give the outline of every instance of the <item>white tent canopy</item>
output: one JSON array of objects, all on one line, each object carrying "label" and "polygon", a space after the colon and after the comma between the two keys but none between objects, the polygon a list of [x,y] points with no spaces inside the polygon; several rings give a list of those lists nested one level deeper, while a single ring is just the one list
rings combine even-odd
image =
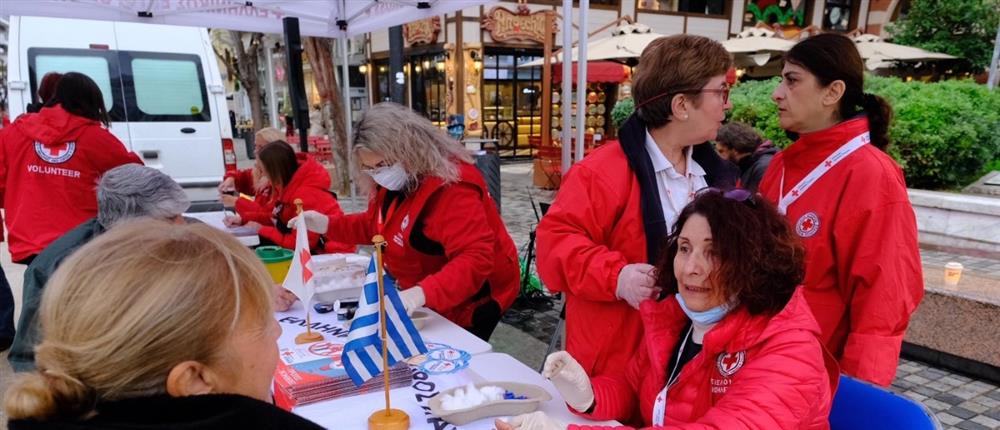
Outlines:
[{"label": "white tent canopy", "polygon": [[[156,0],[107,1],[96,0],[1,0],[0,5],[0,16],[21,15],[119,21],[216,28],[267,33],[282,33],[282,18],[295,17],[299,19],[300,33],[304,36],[337,38],[356,35],[491,2],[482,0],[431,0],[427,1],[405,0],[218,0],[207,1],[183,0],[166,1]],[[338,24],[346,24],[346,31],[341,29]]]},{"label": "white tent canopy", "polygon": [[751,28],[743,31],[734,37],[721,43],[727,51],[733,54],[738,65],[743,66],[763,66],[776,54],[787,52],[796,42],[777,36],[774,31],[763,28]]},{"label": "white tent canopy", "polygon": [[[646,46],[655,39],[665,35],[651,32],[650,27],[640,24],[627,24],[613,29],[611,37],[594,40],[588,43],[586,49],[587,61],[613,60],[622,61],[639,57]],[[539,59],[519,66],[520,67],[531,67],[543,65],[543,60]],[[572,61],[577,62],[579,58],[579,47],[573,48]],[[562,63],[562,52],[554,56],[554,63]]]},{"label": "white tent canopy", "polygon": [[957,57],[946,54],[928,51],[920,48],[884,42],[880,37],[870,34],[863,34],[853,38],[860,55],[866,62],[866,67],[871,70],[884,67],[890,67],[896,62],[911,62],[956,59]]}]

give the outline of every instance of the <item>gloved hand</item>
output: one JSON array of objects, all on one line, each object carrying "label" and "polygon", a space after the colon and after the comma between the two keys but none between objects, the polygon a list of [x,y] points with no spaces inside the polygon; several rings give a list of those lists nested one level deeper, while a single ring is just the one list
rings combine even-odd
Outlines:
[{"label": "gloved hand", "polygon": [[578,361],[565,351],[557,351],[546,358],[543,368],[542,375],[553,383],[567,404],[574,409],[580,412],[585,412],[591,407],[594,401],[594,394],[589,377]]},{"label": "gloved hand", "polygon": [[307,230],[313,232],[321,234],[325,234],[329,227],[329,218],[323,214],[313,210],[306,210],[300,215],[292,218],[287,224],[287,228],[294,228],[299,216],[304,217],[305,223]]},{"label": "gloved hand", "polygon": [[497,430],[565,430],[568,428],[567,424],[556,421],[543,412],[537,411],[530,413],[521,415],[510,418],[507,422],[497,419],[495,421],[495,426]]},{"label": "gloved hand", "polygon": [[650,298],[654,298],[659,294],[661,289],[655,286],[655,267],[651,265],[642,263],[636,263],[624,266],[619,273],[617,283],[616,296],[620,299],[624,300],[629,303],[632,307],[638,309],[639,305],[642,301]]},{"label": "gloved hand", "polygon": [[424,306],[426,299],[422,287],[418,286],[413,287],[405,290],[402,290],[399,294],[400,298],[405,308],[407,315],[412,315],[413,311],[420,307]]}]

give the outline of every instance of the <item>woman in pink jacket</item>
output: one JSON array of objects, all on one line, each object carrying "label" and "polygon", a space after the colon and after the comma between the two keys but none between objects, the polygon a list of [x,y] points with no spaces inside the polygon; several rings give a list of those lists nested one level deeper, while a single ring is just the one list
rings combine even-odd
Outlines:
[{"label": "woman in pink jacket", "polygon": [[[725,192],[712,188],[700,192],[681,212],[662,261],[658,265],[658,284],[666,294],[660,301],[646,300],[639,306],[645,332],[641,346],[624,373],[589,377],[575,359],[564,351],[548,356],[542,375],[550,378],[574,413],[596,420],[612,420],[649,427],[680,429],[829,429],[828,416],[838,376],[837,366],[818,340],[819,328],[797,286],[803,280],[804,249],[774,206],[742,189]],[[510,423],[497,422],[497,429],[564,429],[568,427],[538,412],[513,418]],[[592,428],[574,425],[570,428]]]}]

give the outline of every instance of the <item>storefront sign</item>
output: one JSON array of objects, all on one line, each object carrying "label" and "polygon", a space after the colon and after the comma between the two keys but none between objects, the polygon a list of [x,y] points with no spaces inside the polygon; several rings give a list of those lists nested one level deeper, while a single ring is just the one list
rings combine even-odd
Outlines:
[{"label": "storefront sign", "polygon": [[483,17],[483,28],[489,31],[494,41],[503,41],[514,40],[533,41],[539,43],[544,43],[546,37],[550,37],[555,32],[555,28],[550,28],[548,33],[545,28],[545,17],[546,11],[538,11],[533,13],[524,5],[519,5],[516,13],[500,6],[492,8],[487,15]]},{"label": "storefront sign", "polygon": [[441,27],[441,23],[439,15],[433,17],[411,22],[403,25],[404,38],[407,44],[411,45],[428,44],[436,43]]}]

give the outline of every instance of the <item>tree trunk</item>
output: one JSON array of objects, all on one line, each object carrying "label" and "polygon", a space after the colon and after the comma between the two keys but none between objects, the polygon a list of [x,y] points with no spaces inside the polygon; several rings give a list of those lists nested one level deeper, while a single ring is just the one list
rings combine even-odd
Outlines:
[{"label": "tree trunk", "polygon": [[335,77],[335,68],[332,57],[332,39],[309,37],[303,43],[313,73],[314,79],[322,104],[321,110],[323,125],[327,131],[331,146],[335,170],[332,180],[334,189],[340,195],[344,195],[349,192],[350,179],[345,144],[347,137],[344,120],[345,116],[340,90]]},{"label": "tree trunk", "polygon": [[[261,86],[258,71],[261,46],[262,33],[250,33],[248,46],[243,44],[244,32],[236,31],[229,31],[231,38],[230,43],[235,51],[236,61],[235,73],[240,83],[247,94],[249,99],[254,130],[258,130],[266,126],[263,105],[263,98],[261,92]],[[233,66],[226,64],[229,68]]]}]

